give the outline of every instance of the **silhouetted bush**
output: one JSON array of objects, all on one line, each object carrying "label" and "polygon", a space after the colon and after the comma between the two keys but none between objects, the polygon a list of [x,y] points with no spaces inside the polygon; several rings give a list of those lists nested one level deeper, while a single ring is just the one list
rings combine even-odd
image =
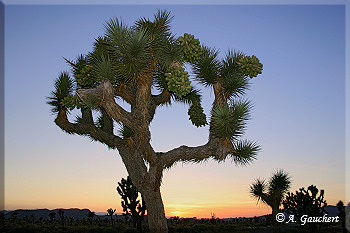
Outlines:
[{"label": "silhouetted bush", "polygon": [[105,228],[102,233],[117,233],[121,231],[119,231],[115,228],[109,227],[110,228]]},{"label": "silhouetted bush", "polygon": [[21,227],[16,227],[11,230],[10,232],[13,233],[36,233],[37,231],[36,227],[32,226],[19,226]]},{"label": "silhouetted bush", "polygon": [[138,230],[134,228],[130,228],[126,229],[123,233],[138,233]]}]

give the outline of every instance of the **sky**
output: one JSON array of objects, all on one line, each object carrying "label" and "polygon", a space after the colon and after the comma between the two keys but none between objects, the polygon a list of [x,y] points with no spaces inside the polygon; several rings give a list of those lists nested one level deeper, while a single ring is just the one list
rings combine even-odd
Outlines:
[{"label": "sky", "polygon": [[[161,190],[167,216],[198,217],[210,218],[213,212],[218,218],[233,217],[251,217],[270,213],[271,209],[256,202],[249,194],[249,184],[259,177],[268,179],[274,170],[279,168],[287,170],[292,178],[291,192],[312,184],[325,191],[327,204],[334,205],[340,200],[348,202],[345,185],[350,183],[345,179],[346,153],[346,121],[345,28],[346,14],[344,4],[330,5],[254,5],[227,4],[223,5],[158,5],[116,5],[24,5],[20,4],[5,5],[5,209],[68,208],[86,208],[96,212],[104,212],[110,207],[122,213],[119,196],[116,190],[117,182],[126,177],[127,173],[118,152],[85,137],[65,134],[54,122],[55,116],[51,114],[46,98],[53,89],[54,81],[61,71],[70,71],[63,58],[73,59],[90,51],[95,38],[104,34],[103,24],[115,16],[130,26],[141,17],[152,18],[157,9],[167,9],[173,14],[172,31],[178,36],[188,33],[194,34],[205,45],[219,49],[222,58],[229,49],[239,50],[249,55],[256,55],[263,65],[263,73],[253,80],[247,95],[254,105],[244,137],[257,141],[263,147],[255,162],[247,166],[236,166],[230,159],[220,163],[213,160],[198,164],[178,164],[164,173]],[[182,104],[159,108],[151,125],[151,143],[156,151],[167,151],[181,145],[195,146],[205,144],[208,138],[208,127],[197,128],[190,123],[187,113],[188,107]],[[208,116],[214,95],[211,90],[202,87],[203,105]]]}]

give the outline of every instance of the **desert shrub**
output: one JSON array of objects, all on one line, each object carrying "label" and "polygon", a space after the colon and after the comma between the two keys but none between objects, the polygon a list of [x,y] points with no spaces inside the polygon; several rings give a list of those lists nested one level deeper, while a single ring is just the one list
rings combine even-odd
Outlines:
[{"label": "desert shrub", "polygon": [[13,228],[10,232],[13,233],[33,233],[38,232],[36,227],[32,226],[21,226]]},{"label": "desert shrub", "polygon": [[88,231],[88,227],[86,226],[78,226],[74,227],[68,228],[66,232],[77,233],[84,233]]},{"label": "desert shrub", "polygon": [[122,232],[117,230],[117,229],[110,227],[106,228],[103,230],[103,233],[115,233]]},{"label": "desert shrub", "polygon": [[174,227],[169,227],[169,233],[181,233],[179,232],[184,233],[197,233],[201,232],[199,231],[192,226],[178,226]]},{"label": "desert shrub", "polygon": [[197,232],[201,232],[210,230],[211,227],[208,225],[200,224],[196,224],[195,226],[194,224],[194,228]]},{"label": "desert shrub", "polygon": [[122,233],[140,233],[136,230],[138,229],[133,228],[129,228],[127,229]]},{"label": "desert shrub", "polygon": [[103,230],[103,228],[99,227],[89,227],[87,231],[87,233],[101,233]]}]

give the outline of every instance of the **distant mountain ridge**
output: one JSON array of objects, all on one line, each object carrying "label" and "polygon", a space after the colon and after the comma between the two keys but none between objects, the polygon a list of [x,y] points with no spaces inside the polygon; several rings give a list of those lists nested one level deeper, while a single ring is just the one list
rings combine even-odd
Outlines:
[{"label": "distant mountain ridge", "polygon": [[[80,220],[84,218],[87,218],[87,214],[91,211],[88,209],[77,209],[79,208],[64,209],[60,208],[62,209],[56,209],[52,210],[46,209],[36,209],[28,210],[22,209],[14,210],[18,213],[17,218],[21,219],[25,217],[30,217],[34,215],[35,219],[39,219],[41,218],[46,220],[50,219],[49,217],[49,213],[54,212],[56,213],[56,219],[59,219],[58,211],[60,210],[64,210],[64,216],[69,218],[73,216],[75,217],[73,218]],[[330,205],[324,208],[328,212],[327,216],[337,216],[338,210],[336,206],[334,206]],[[107,213],[101,212],[97,212],[94,214],[96,214],[95,218],[103,219],[106,218],[110,218],[110,216],[106,216]],[[12,215],[14,211],[5,211],[0,211],[0,213],[4,213],[6,219],[11,218]],[[117,213],[118,218],[124,218],[121,213]]]},{"label": "distant mountain ridge", "polygon": [[[60,208],[62,209],[56,209],[52,210],[46,209],[31,209],[33,210],[20,209],[14,210],[18,213],[17,218],[21,219],[25,217],[30,217],[34,215],[35,219],[39,219],[41,218],[45,220],[46,220],[50,219],[48,215],[52,212],[55,212],[56,214],[55,218],[57,219],[59,218],[58,211],[60,210],[64,210],[64,216],[69,218],[73,216],[75,217],[73,218],[80,220],[84,218],[87,218],[87,214],[90,213],[90,209],[77,209],[79,208],[64,209]],[[7,219],[12,217],[14,211],[2,211],[5,215],[6,220]]]}]

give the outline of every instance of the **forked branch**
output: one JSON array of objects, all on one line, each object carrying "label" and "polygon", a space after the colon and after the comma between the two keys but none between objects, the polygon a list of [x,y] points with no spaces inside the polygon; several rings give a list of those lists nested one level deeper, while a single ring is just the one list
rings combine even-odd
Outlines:
[{"label": "forked branch", "polygon": [[120,97],[125,101],[130,104],[134,104],[135,102],[135,96],[131,94],[131,89],[132,87],[128,85],[122,84],[120,84],[120,85],[114,88],[114,95]]},{"label": "forked branch", "polygon": [[116,102],[114,98],[114,89],[112,85],[109,80],[103,80],[101,84],[95,88],[91,89],[80,89],[76,92],[80,99],[84,100],[90,97],[97,98],[98,102],[108,114],[111,117],[117,122],[121,122],[127,126],[131,129],[133,129],[133,120],[132,115],[118,104]]},{"label": "forked branch", "polygon": [[152,95],[152,99],[154,102],[156,106],[162,105],[165,104],[169,104],[171,100],[171,93],[166,89],[164,89],[160,94],[156,95]]},{"label": "forked branch", "polygon": [[105,144],[110,148],[116,148],[122,144],[122,139],[114,134],[108,133],[96,127],[94,124],[86,123],[83,121],[79,123],[72,123],[68,120],[67,116],[67,112],[64,110],[60,110],[55,120],[56,125],[58,125],[61,129],[70,134],[76,134],[81,135],[88,136],[95,140]]}]

